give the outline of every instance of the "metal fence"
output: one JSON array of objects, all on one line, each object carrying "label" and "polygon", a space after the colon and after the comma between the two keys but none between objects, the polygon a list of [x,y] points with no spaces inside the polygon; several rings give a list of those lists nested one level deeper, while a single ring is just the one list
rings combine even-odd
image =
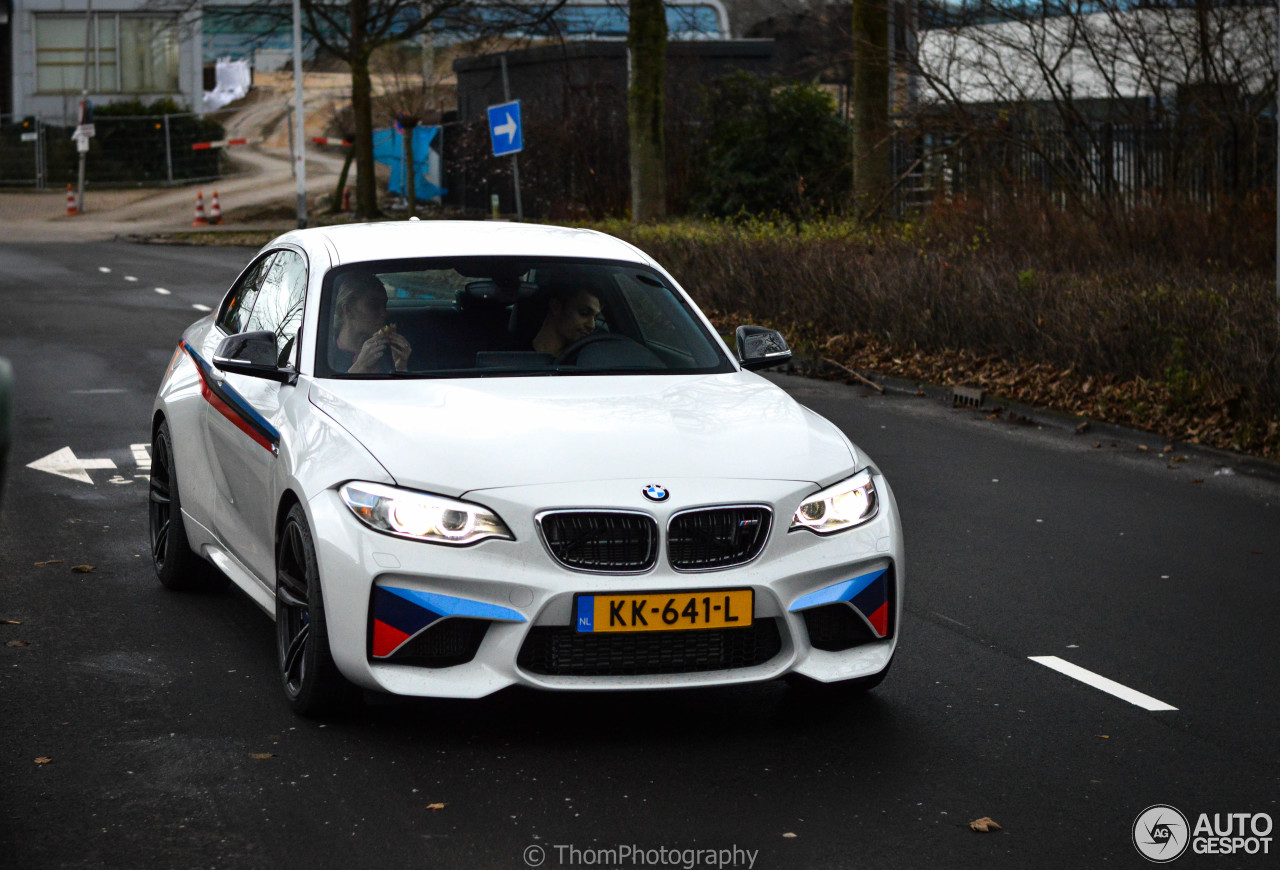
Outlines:
[{"label": "metal fence", "polygon": [[894,161],[899,183],[895,198],[900,210],[958,196],[982,197],[1021,190],[1041,192],[1064,204],[1086,200],[1104,200],[1123,205],[1134,205],[1158,199],[1180,199],[1212,206],[1221,199],[1274,188],[1276,167],[1276,119],[1261,116],[1234,127],[1189,123],[1184,119],[1155,119],[1133,122],[1029,123],[1007,120],[987,125],[950,126],[936,123],[921,128],[900,130],[895,142]]},{"label": "metal fence", "polygon": [[[98,115],[94,120],[94,133],[86,160],[86,180],[100,186],[142,186],[180,184],[218,179],[221,166],[221,149],[193,149],[197,143],[220,140],[224,132],[221,124],[191,113],[136,116]],[[34,116],[17,118],[0,115],[0,186],[59,187],[77,180],[79,158],[72,135],[76,127]]]}]

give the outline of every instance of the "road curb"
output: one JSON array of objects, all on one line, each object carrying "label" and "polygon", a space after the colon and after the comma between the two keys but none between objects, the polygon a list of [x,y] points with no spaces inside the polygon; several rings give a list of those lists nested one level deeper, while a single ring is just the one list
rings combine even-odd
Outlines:
[{"label": "road curb", "polygon": [[[985,415],[999,412],[1002,421],[1014,424],[1046,427],[1086,437],[1124,443],[1157,456],[1163,456],[1163,448],[1170,445],[1177,453],[1197,458],[1203,462],[1229,469],[1234,473],[1280,483],[1280,462],[1200,444],[1168,439],[1157,433],[1029,405],[993,394],[967,390],[959,402],[957,388],[887,376],[873,371],[858,370],[856,374],[883,389],[883,394],[932,400]],[[828,382],[841,379],[841,373],[824,362],[798,357],[777,371]],[[977,404],[968,404],[976,394],[981,396]]]}]

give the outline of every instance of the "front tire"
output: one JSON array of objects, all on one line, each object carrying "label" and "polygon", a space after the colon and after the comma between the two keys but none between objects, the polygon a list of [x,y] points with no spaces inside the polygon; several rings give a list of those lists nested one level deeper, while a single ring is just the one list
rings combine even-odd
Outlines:
[{"label": "front tire", "polygon": [[160,583],[167,588],[182,591],[212,591],[225,587],[228,579],[190,548],[183,521],[177,475],[172,448],[172,439],[167,422],[162,422],[154,433],[152,444],[152,459],[149,487],[149,529],[153,566]]},{"label": "front tire", "polygon": [[355,697],[354,687],[343,678],[333,660],[328,637],[318,566],[313,539],[302,506],[294,505],[286,517],[277,542],[276,571],[276,627],[278,662],[286,700],[296,714],[311,717],[332,711]]}]

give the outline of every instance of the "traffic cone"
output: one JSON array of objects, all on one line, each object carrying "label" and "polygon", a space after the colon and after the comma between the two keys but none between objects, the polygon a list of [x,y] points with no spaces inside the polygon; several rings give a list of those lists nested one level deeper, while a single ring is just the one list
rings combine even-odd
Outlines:
[{"label": "traffic cone", "polygon": [[195,215],[192,226],[207,226],[209,222],[206,217],[203,199],[202,191],[199,190],[195,207]]},{"label": "traffic cone", "polygon": [[79,213],[71,183],[67,184],[66,214],[69,216],[74,216]]},{"label": "traffic cone", "polygon": [[212,195],[208,219],[208,223],[212,225],[218,225],[221,221],[221,212],[218,194],[215,188]]},{"label": "traffic cone", "polygon": [[343,192],[342,207],[342,212],[347,212],[351,211],[351,191],[349,187],[345,187]]}]

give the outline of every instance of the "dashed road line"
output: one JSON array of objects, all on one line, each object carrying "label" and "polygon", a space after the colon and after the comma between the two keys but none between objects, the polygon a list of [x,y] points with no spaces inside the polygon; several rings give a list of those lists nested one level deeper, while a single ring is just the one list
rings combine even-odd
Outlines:
[{"label": "dashed road line", "polygon": [[205,312],[209,312],[212,310],[209,306],[198,303],[192,304],[192,308],[198,311]]},{"label": "dashed road line", "polygon": [[1176,711],[1177,708],[1145,694],[1066,661],[1056,656],[1030,656],[1028,659],[1149,711]]},{"label": "dashed road line", "polygon": [[106,274],[111,272],[111,269],[109,267],[102,266],[98,267],[99,272]]},{"label": "dashed road line", "polygon": [[123,276],[125,281],[130,282],[137,282],[138,278],[134,276],[128,275]]},{"label": "dashed road line", "polygon": [[171,295],[171,291],[165,288],[159,287],[154,288],[156,293],[166,296]]}]

